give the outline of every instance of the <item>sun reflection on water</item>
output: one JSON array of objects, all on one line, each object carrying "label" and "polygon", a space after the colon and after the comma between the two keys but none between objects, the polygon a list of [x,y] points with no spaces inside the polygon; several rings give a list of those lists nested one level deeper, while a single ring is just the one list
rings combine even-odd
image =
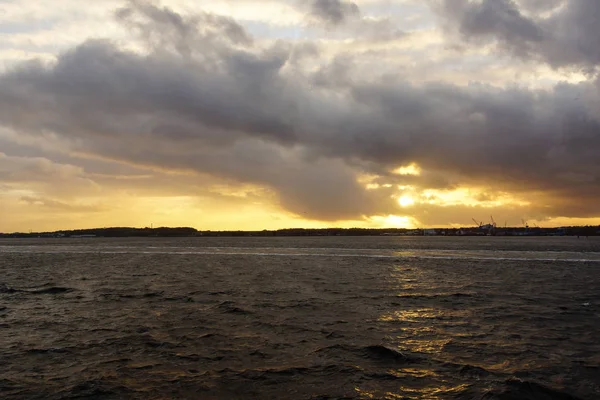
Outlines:
[{"label": "sun reflection on water", "polygon": [[398,379],[398,390],[379,390],[366,386],[357,387],[356,391],[361,399],[426,399],[435,400],[453,397],[469,388],[469,384],[449,381],[437,372],[434,365],[442,366],[445,361],[445,348],[452,340],[451,331],[455,325],[468,318],[468,313],[464,308],[448,307],[438,299],[454,294],[439,279],[431,279],[427,271],[413,265],[404,265],[393,268],[389,281],[389,288],[397,293],[397,301],[393,303],[395,306],[380,314],[377,321],[387,327],[391,346],[402,353],[429,360],[423,364],[419,363],[403,368],[388,370],[387,374]]},{"label": "sun reflection on water", "polygon": [[388,391],[383,393],[379,393],[375,390],[369,390],[358,387],[354,388],[360,399],[373,399],[396,400],[402,399],[405,400],[439,400],[451,398],[462,393],[469,388],[468,384],[449,385],[443,384],[442,385],[435,387],[414,388],[406,386],[400,386],[397,391],[393,392]]},{"label": "sun reflection on water", "polygon": [[432,308],[419,308],[421,309],[409,310],[403,310],[393,311],[384,315],[380,316],[379,320],[386,322],[394,321],[411,322],[419,322],[424,319],[430,319],[435,318],[441,315],[440,311]]}]

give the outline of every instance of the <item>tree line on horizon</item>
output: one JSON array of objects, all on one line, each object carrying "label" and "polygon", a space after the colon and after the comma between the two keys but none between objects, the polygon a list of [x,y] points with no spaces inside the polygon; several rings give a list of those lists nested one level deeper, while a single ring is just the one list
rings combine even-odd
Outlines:
[{"label": "tree line on horizon", "polygon": [[[394,235],[420,235],[433,234],[450,236],[461,235],[480,235],[485,233],[479,228],[447,228],[425,229],[389,228],[290,228],[275,230],[245,231],[223,231],[201,230],[190,227],[159,227],[155,228],[113,227],[101,228],[62,230],[52,232],[6,233],[0,233],[0,237],[84,237],[88,236],[105,237],[210,237],[229,236],[233,237],[256,236],[262,237],[285,236],[371,236]],[[527,227],[499,228],[492,234],[505,235],[537,235],[596,236],[600,235],[600,226],[572,226],[574,227],[551,228]]]}]

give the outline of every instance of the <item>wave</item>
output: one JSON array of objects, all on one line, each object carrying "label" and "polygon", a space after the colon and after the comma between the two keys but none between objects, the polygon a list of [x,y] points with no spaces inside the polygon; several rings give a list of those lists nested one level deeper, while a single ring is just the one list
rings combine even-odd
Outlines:
[{"label": "wave", "polygon": [[34,348],[32,349],[26,350],[26,353],[33,354],[44,354],[55,353],[59,354],[64,353],[69,353],[72,351],[67,348]]},{"label": "wave", "polygon": [[5,293],[9,294],[14,293],[44,294],[59,294],[71,292],[76,290],[72,288],[56,286],[37,288],[17,289],[9,286],[5,284],[0,284],[0,293]]},{"label": "wave", "polygon": [[582,252],[586,254],[600,256],[600,252],[596,251],[585,251],[551,250],[547,249],[539,250],[529,250],[525,249],[521,250],[497,249],[482,250],[478,249],[465,249],[459,250],[448,248],[427,248],[379,247],[368,248],[352,247],[328,247],[298,246],[125,246],[105,245],[100,244],[98,247],[86,245],[30,245],[14,246],[0,245],[0,251],[13,250],[17,248],[22,249],[58,248],[65,249],[88,249],[92,252],[91,248],[102,248],[119,249],[120,251],[145,249],[149,251],[170,249],[168,251],[182,250],[205,251],[219,251],[245,250],[271,252],[272,251],[323,251],[346,252],[368,252],[399,251],[408,253],[427,252],[447,252],[452,253],[458,251],[494,253],[511,254],[509,253],[532,254],[556,254],[575,253]]},{"label": "wave", "polygon": [[177,353],[175,356],[180,359],[184,360],[197,362],[200,361],[219,361],[225,358],[223,357],[225,356],[204,356],[194,353]]},{"label": "wave", "polygon": [[354,346],[350,345],[338,344],[317,349],[314,353],[322,353],[325,357],[330,357],[346,359],[351,355],[364,359],[377,362],[382,362],[396,364],[412,364],[421,362],[421,359],[413,355],[408,355],[399,351],[384,345]]},{"label": "wave", "polygon": [[474,297],[477,295],[470,293],[455,292],[457,293],[451,293],[429,294],[416,293],[414,294],[406,294],[396,295],[395,298],[406,299],[429,299],[448,298],[446,297],[455,298],[469,298]]},{"label": "wave", "polygon": [[186,296],[171,296],[173,297],[168,297],[164,298],[165,301],[169,301],[184,302],[190,303],[195,301],[192,297]]},{"label": "wave", "polygon": [[[600,258],[571,258],[496,256],[464,255],[439,255],[417,254],[371,254],[357,253],[358,249],[352,249],[353,252],[343,253],[275,252],[253,251],[255,252],[225,251],[157,251],[133,250],[90,250],[56,249],[47,250],[43,249],[1,249],[0,252],[9,253],[44,254],[136,254],[154,255],[158,254],[175,255],[205,255],[238,256],[277,257],[312,257],[335,258],[339,257],[348,258],[360,258],[410,260],[463,260],[486,261],[528,261],[551,262],[590,263],[600,263]],[[402,253],[413,253],[410,251],[402,250]],[[287,250],[285,248],[276,250]],[[316,249],[306,249],[309,250],[318,250]],[[423,252],[422,249],[417,252]]]},{"label": "wave", "polygon": [[[385,370],[366,370],[361,367],[358,372],[366,379],[382,382],[398,379],[403,379],[402,376],[389,371],[399,370],[415,371],[416,376],[434,376],[438,374],[454,376],[457,383],[461,381],[466,384],[465,388],[451,397],[460,400],[582,400],[570,394],[532,381],[526,381],[512,377],[507,379],[508,374],[498,371],[494,372],[478,366],[438,361],[411,354],[406,354],[388,346],[384,345],[355,346],[351,345],[338,344],[317,349],[315,353],[324,355],[328,360],[337,359],[351,362],[352,356],[369,361],[376,365],[383,363]],[[357,360],[352,365],[366,365]]]},{"label": "wave", "polygon": [[410,357],[394,349],[381,345],[373,345],[362,348],[363,352],[371,358],[375,358],[379,360],[387,361],[391,361],[403,363],[412,363],[417,362],[417,358]]},{"label": "wave", "polygon": [[133,293],[119,293],[110,291],[106,293],[102,293],[98,295],[100,299],[111,301],[115,301],[137,299],[146,299],[163,298],[163,292],[155,292]]},{"label": "wave", "polygon": [[493,373],[481,367],[468,364],[444,363],[443,362],[442,367],[450,369],[455,370],[459,376],[466,378],[473,378],[478,379],[490,376]]},{"label": "wave", "polygon": [[468,389],[454,398],[458,400],[582,400],[566,392],[550,388],[541,384],[530,381],[525,381],[515,378],[511,378],[499,384],[496,384],[494,388],[478,393],[472,389]]},{"label": "wave", "polygon": [[225,313],[238,314],[245,315],[252,314],[252,312],[248,310],[242,308],[235,305],[235,303],[231,301],[223,301],[216,306],[220,309]]},{"label": "wave", "polygon": [[136,392],[122,385],[116,385],[102,379],[96,379],[94,380],[89,380],[81,382],[69,388],[61,393],[61,399],[101,398],[105,398],[109,399],[116,398],[130,398]]}]

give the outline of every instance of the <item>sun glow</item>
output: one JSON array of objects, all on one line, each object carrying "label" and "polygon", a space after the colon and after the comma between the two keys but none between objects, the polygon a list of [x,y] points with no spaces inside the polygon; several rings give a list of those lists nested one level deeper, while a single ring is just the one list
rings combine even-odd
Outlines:
[{"label": "sun glow", "polygon": [[428,189],[421,192],[419,202],[425,204],[444,206],[453,206],[460,205],[486,207],[488,208],[499,207],[509,204],[513,206],[528,206],[530,203],[514,197],[508,193],[487,193],[485,190],[473,188],[458,188],[453,190],[442,190]]},{"label": "sun glow", "polygon": [[417,164],[413,163],[410,164],[406,166],[402,166],[394,170],[393,171],[394,174],[401,175],[410,175],[417,176],[421,175],[421,169]]},{"label": "sun glow", "polygon": [[413,197],[406,195],[404,195],[399,198],[398,199],[398,204],[402,207],[409,207],[414,205],[415,204],[415,200]]},{"label": "sun glow", "polygon": [[413,218],[402,216],[390,215],[384,218],[382,226],[387,227],[406,228],[410,228],[414,226]]}]

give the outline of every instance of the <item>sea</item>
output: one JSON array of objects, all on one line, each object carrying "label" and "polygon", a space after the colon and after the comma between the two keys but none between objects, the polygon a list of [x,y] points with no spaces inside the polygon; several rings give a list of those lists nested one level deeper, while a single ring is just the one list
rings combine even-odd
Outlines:
[{"label": "sea", "polygon": [[600,400],[600,237],[389,237],[106,238],[0,239],[0,399],[357,399]]}]

